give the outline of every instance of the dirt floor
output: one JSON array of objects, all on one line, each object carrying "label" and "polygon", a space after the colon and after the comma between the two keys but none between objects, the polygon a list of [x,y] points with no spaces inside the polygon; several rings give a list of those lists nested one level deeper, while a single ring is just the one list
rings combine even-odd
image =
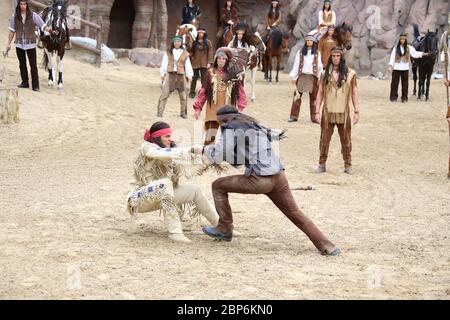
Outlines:
[{"label": "dirt floor", "polygon": [[[449,234],[450,212],[450,183],[447,178],[449,143],[443,80],[432,82],[430,102],[418,102],[413,96],[408,104],[390,103],[388,99],[389,81],[360,80],[361,123],[353,128],[354,176],[344,174],[337,132],[332,140],[327,174],[317,175],[312,172],[318,160],[320,127],[309,122],[308,106],[303,109],[299,123],[287,124],[293,88],[287,75],[282,73],[279,84],[266,85],[258,73],[257,101],[248,105],[247,112],[274,128],[288,128],[288,138],[280,144],[280,153],[292,188],[313,185],[316,191],[293,191],[300,207],[342,250],[341,257],[322,257],[307,238],[263,196],[231,195],[230,199],[235,215],[235,227],[243,234],[229,243],[218,243],[203,235],[198,224],[186,221],[186,235],[194,242],[188,246],[169,242],[160,215],[154,212],[133,222],[125,211],[125,197],[131,177],[132,162],[141,143],[144,129],[156,120],[156,107],[160,92],[158,70],[136,66],[125,60],[120,60],[118,65],[106,65],[99,69],[67,57],[64,67],[65,88],[61,91],[46,86],[47,73],[40,68],[41,92],[20,90],[21,124],[0,125],[0,299],[7,299],[366,299],[448,299],[450,295],[450,245]],[[181,128],[193,135],[201,126],[189,108],[189,120],[179,119],[178,98],[174,94],[168,102],[165,117],[177,130],[180,144],[190,143]],[[9,58],[0,61],[6,68],[6,83],[14,86],[20,82],[17,58],[12,50]],[[210,184],[217,176],[208,175],[193,179],[212,200]],[[3,1],[0,5],[0,25],[6,26],[9,9]],[[0,44],[6,44],[6,31],[0,34]]]}]

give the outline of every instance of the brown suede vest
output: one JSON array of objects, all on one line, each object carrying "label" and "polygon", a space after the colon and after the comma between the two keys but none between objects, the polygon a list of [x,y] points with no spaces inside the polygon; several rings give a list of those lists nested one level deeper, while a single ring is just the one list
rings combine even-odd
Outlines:
[{"label": "brown suede vest", "polygon": [[36,44],[35,25],[32,15],[31,16],[27,16],[26,19],[25,24],[23,24],[22,19],[17,19],[19,18],[15,17],[15,30],[16,34],[15,41],[16,45],[22,38],[23,31],[24,33],[24,39],[23,39],[25,44]]},{"label": "brown suede vest", "polygon": [[[313,67],[313,74],[317,79],[318,63],[318,58],[319,50],[316,49],[315,54],[314,52]],[[304,57],[302,52],[300,52],[300,58],[299,73],[298,71],[299,76],[303,74],[302,73],[304,62]]]},{"label": "brown suede vest", "polygon": [[395,61],[396,63],[400,63],[403,59],[403,62],[410,62],[410,55],[408,46],[406,44],[405,49],[406,51],[403,57],[401,56],[400,55],[400,51],[399,53],[396,47],[396,57]]},{"label": "brown suede vest", "polygon": [[322,16],[324,23],[331,23],[333,18],[333,14],[332,11],[327,15],[326,16],[326,11],[324,10],[322,14]]},{"label": "brown suede vest", "polygon": [[[177,74],[184,75],[185,73],[185,62],[188,57],[189,57],[189,53],[188,52],[184,50],[177,62],[176,60],[177,66]],[[174,65],[175,61],[172,49],[167,52],[168,56],[168,66],[167,68],[168,72],[174,72]]]}]

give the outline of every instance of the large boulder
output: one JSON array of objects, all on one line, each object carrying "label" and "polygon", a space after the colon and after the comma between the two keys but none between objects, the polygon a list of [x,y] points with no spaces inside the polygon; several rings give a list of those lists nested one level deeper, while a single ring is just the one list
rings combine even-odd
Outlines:
[{"label": "large boulder", "polygon": [[141,65],[149,67],[160,67],[163,57],[164,51],[152,48],[135,48],[130,50],[129,57],[132,62],[138,65]]},{"label": "large boulder", "polygon": [[[95,39],[84,37],[71,37],[71,41],[73,45],[73,49],[67,52],[70,52],[70,56],[76,59],[90,63],[96,63],[96,55],[90,51],[77,45],[80,44],[92,48],[96,48],[97,43]],[[115,55],[113,51],[109,48],[106,45],[102,44],[101,49],[101,63],[115,62]]]}]

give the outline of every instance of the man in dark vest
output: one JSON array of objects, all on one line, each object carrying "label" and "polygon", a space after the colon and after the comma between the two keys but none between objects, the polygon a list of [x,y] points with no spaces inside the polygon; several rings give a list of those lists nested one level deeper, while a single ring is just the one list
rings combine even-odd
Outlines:
[{"label": "man in dark vest", "polygon": [[32,88],[35,91],[39,91],[39,79],[36,58],[36,39],[35,28],[37,27],[46,31],[51,32],[50,28],[46,27],[44,22],[38,14],[31,12],[27,0],[20,0],[16,6],[15,13],[9,20],[9,35],[6,50],[10,51],[12,41],[15,36],[15,42],[16,52],[19,62],[22,83],[17,86],[20,88],[29,88],[29,82],[26,56],[28,56],[31,70]]},{"label": "man in dark vest", "polygon": [[172,46],[164,55],[160,70],[161,80],[163,84],[162,93],[159,100],[157,112],[157,117],[162,117],[168,98],[173,91],[177,90],[180,98],[180,116],[185,119],[187,118],[187,105],[186,78],[190,82],[193,76],[193,71],[188,52],[182,48],[182,38],[179,36],[175,36],[172,42],[173,42]]}]

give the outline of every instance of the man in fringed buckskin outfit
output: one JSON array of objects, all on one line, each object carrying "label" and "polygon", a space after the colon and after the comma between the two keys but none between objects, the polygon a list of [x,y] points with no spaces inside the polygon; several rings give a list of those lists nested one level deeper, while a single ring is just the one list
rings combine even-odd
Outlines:
[{"label": "man in fringed buckskin outfit", "polygon": [[214,207],[206,197],[198,186],[189,184],[180,184],[180,178],[185,177],[190,179],[193,175],[191,167],[194,159],[190,148],[178,148],[172,140],[172,130],[166,122],[155,122],[145,134],[143,142],[134,163],[133,178],[127,200],[128,212],[133,215],[138,212],[143,213],[161,210],[164,216],[164,221],[169,234],[169,239],[174,241],[188,243],[192,242],[183,234],[182,228],[179,205],[186,204],[194,207],[194,214],[203,215],[213,226],[218,224],[218,215]]},{"label": "man in fringed buckskin outfit", "polygon": [[[350,118],[350,109],[349,102],[352,98],[354,109],[353,123],[356,124],[359,120],[359,112],[360,112],[356,78],[356,72],[346,66],[346,62],[343,55],[343,49],[336,47],[332,49],[330,58],[327,66],[321,77],[316,102],[315,117],[315,121],[321,125],[320,152],[319,165],[316,172],[321,173],[326,171],[326,163],[328,156],[329,147],[335,126],[337,127],[341,142],[341,150],[345,165],[344,173],[352,174],[352,166],[351,153],[352,149],[351,136],[351,130],[352,124]],[[322,104],[323,101],[323,108],[322,117],[320,112]]]}]

